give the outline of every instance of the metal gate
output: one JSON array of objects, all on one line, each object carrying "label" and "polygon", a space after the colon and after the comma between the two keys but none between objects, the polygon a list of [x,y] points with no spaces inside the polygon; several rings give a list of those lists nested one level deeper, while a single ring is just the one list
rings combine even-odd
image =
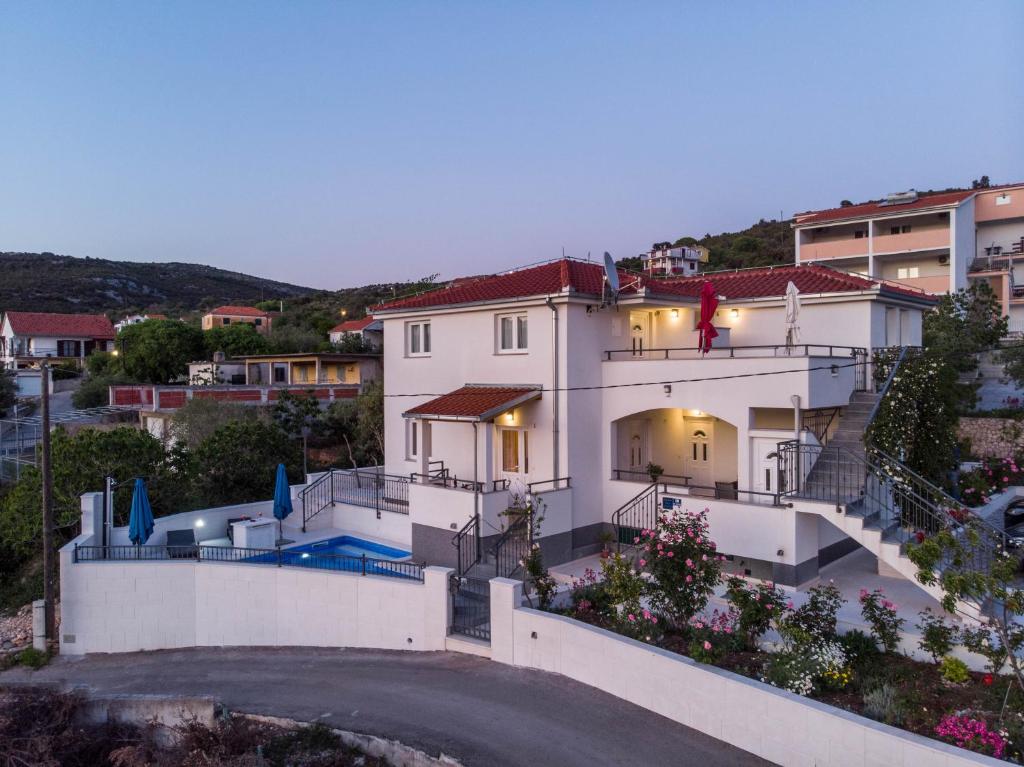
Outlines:
[{"label": "metal gate", "polygon": [[452,614],[448,633],[462,635],[490,642],[490,584],[488,580],[452,575],[450,579],[450,588],[452,596]]}]

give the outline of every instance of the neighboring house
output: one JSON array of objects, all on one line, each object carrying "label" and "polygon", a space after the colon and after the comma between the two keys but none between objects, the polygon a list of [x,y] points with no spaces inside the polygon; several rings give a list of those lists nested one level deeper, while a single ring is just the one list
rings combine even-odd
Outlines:
[{"label": "neighboring house", "polygon": [[160,314],[135,314],[126,317],[114,324],[115,332],[120,332],[127,327],[131,325],[138,324],[147,320],[167,320],[166,315]]},{"label": "neighboring house", "polygon": [[285,385],[310,384],[355,384],[361,387],[371,381],[380,379],[382,374],[382,362],[380,354],[334,353],[297,353],[277,355],[250,355],[233,359],[245,366],[245,381],[247,385]]},{"label": "neighboring house", "polygon": [[380,349],[383,341],[383,325],[381,321],[369,316],[361,319],[348,320],[337,325],[329,331],[329,339],[332,344],[336,344],[348,337],[359,336],[365,344],[374,349]]},{"label": "neighboring house", "polygon": [[105,315],[67,314],[11,311],[5,314],[0,325],[0,361],[7,369],[22,369],[36,367],[43,360],[49,358],[75,361],[79,363],[94,351],[112,351],[115,334],[114,327]]},{"label": "neighboring house", "polygon": [[693,276],[701,270],[701,265],[707,263],[709,256],[709,250],[702,246],[687,247],[679,246],[675,247],[655,247],[651,251],[640,256],[645,274],[654,276],[669,275]]},{"label": "neighboring house", "polygon": [[252,307],[226,305],[214,309],[202,316],[202,330],[209,330],[215,327],[227,326],[231,324],[246,323],[254,325],[258,332],[265,334],[270,332],[272,320],[272,314]]},{"label": "neighboring house", "polygon": [[1020,264],[1024,259],[1024,183],[989,188],[937,193],[906,192],[890,195],[879,201],[799,214],[794,218],[795,240],[795,260],[797,264],[823,264],[878,279],[894,280],[934,294],[956,291],[975,281],[988,281],[1001,301],[1004,314],[1010,317],[1010,331],[1024,332],[1024,272]]},{"label": "neighboring house", "polygon": [[[600,265],[565,259],[497,275],[457,281],[437,290],[385,303],[372,311],[384,325],[386,473],[408,479],[409,536],[415,560],[455,565],[454,535],[465,535],[477,515],[483,552],[493,545],[509,521],[502,515],[516,495],[529,494],[545,507],[541,542],[548,565],[595,553],[622,513],[651,500],[648,464],[658,464],[675,489],[662,495],[661,503],[683,502],[691,512],[709,507],[712,533],[733,570],[791,585],[813,581],[820,568],[858,545],[818,513],[801,513],[778,504],[780,441],[826,441],[837,429],[856,432],[863,427],[860,398],[873,396],[868,361],[872,347],[921,344],[922,315],[935,301],[921,292],[813,265],[767,268],[653,279],[620,271],[618,299],[611,303]],[[709,281],[721,300],[713,321],[719,333],[707,355],[698,350],[699,292]],[[791,280],[801,292],[799,344],[786,347],[785,290]]]}]

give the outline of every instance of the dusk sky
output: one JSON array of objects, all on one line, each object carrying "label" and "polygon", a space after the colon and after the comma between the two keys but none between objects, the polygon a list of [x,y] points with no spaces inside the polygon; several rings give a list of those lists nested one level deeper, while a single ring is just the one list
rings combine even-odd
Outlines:
[{"label": "dusk sky", "polygon": [[0,251],[42,251],[125,260],[198,262],[315,287],[336,288],[374,282],[481,273],[567,255],[635,255],[655,241],[742,228],[758,220],[904,190],[963,185],[985,173],[996,183],[1024,180],[1024,2],[686,3],[296,2],[131,2],[8,2],[0,6]]}]

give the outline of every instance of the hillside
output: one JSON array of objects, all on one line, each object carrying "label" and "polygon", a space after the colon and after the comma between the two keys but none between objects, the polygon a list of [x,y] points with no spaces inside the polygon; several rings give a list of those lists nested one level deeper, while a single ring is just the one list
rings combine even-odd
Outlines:
[{"label": "hillside", "polygon": [[284,299],[312,294],[313,289],[274,281],[202,265],[182,263],[145,263],[65,256],[48,253],[6,253],[0,253],[0,310],[23,310],[69,312],[109,312],[119,314],[137,310],[158,309],[173,313],[234,302],[249,303],[265,299]]}]

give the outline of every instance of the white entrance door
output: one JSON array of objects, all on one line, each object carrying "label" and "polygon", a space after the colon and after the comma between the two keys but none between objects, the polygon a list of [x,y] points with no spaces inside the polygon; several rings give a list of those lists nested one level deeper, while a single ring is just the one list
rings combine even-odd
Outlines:
[{"label": "white entrance door", "polygon": [[[752,470],[753,488],[756,492],[774,494],[779,493],[779,477],[777,454],[777,440],[772,438],[753,438],[752,443]],[[766,496],[762,499],[766,503],[770,503],[771,499]]]},{"label": "white entrance door", "polygon": [[621,478],[633,480],[647,478],[646,468],[649,462],[648,437],[648,421],[631,421],[626,424],[627,451],[625,468],[629,471]]},{"label": "white entrance door", "polygon": [[685,457],[686,473],[690,478],[690,484],[706,487],[714,487],[713,472],[713,447],[712,438],[713,434],[711,422],[688,419],[685,424],[686,434]]},{"label": "white entrance door", "polygon": [[650,314],[647,312],[630,312],[629,317],[632,354],[636,357],[642,357],[651,346],[650,331]]},{"label": "white entrance door", "polygon": [[499,464],[498,469],[499,476],[508,480],[513,491],[524,492],[529,472],[529,443],[528,430],[513,428],[500,428],[498,435]]}]

